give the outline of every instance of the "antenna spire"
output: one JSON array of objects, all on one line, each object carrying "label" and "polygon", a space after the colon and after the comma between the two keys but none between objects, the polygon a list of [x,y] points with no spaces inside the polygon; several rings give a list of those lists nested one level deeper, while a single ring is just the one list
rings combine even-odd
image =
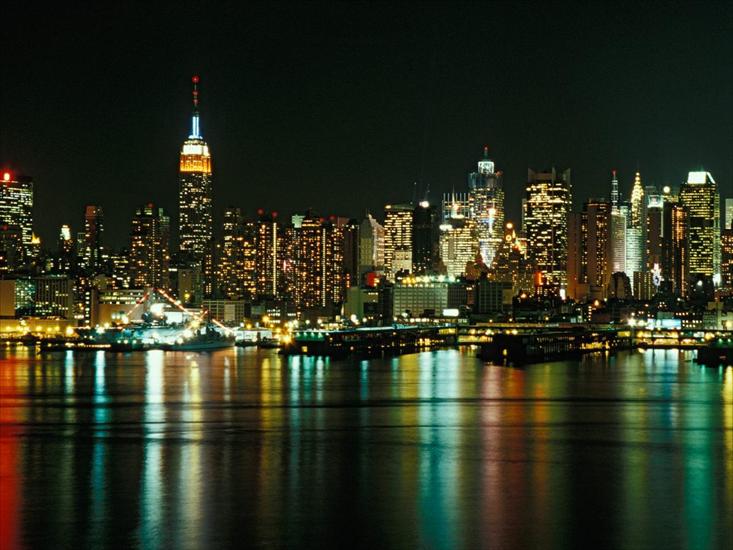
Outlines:
[{"label": "antenna spire", "polygon": [[192,100],[193,104],[192,117],[192,125],[191,138],[200,138],[199,111],[198,107],[199,105],[199,93],[198,86],[200,79],[198,75],[194,75],[191,80],[192,82]]}]

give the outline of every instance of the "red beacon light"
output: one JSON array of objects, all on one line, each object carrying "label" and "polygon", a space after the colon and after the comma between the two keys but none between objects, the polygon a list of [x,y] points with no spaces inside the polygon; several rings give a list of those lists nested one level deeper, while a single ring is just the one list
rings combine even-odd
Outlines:
[{"label": "red beacon light", "polygon": [[200,79],[198,75],[194,75],[192,78],[192,83],[194,84],[198,84],[200,80]]}]

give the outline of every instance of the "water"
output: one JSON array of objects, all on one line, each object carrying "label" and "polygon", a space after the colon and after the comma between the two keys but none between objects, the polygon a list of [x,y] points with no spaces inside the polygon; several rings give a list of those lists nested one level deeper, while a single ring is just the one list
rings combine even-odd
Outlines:
[{"label": "water", "polygon": [[587,356],[582,362],[561,362],[516,369],[484,365],[469,353],[442,351],[366,361],[333,361],[310,358],[282,358],[272,351],[241,349],[215,353],[53,354],[38,356],[24,350],[0,352],[0,547],[82,548],[86,547],[203,548],[225,547],[509,548],[733,548],[733,368],[700,368],[688,356],[669,351]]}]

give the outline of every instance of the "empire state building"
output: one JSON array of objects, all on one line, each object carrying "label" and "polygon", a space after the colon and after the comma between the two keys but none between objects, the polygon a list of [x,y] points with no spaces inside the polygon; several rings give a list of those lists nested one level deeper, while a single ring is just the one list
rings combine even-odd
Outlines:
[{"label": "empire state building", "polygon": [[211,155],[207,144],[203,139],[200,133],[198,76],[192,76],[193,91],[193,108],[191,134],[184,142],[180,154],[179,177],[179,246],[181,252],[203,268],[204,282],[204,293],[211,293],[210,279],[213,230],[213,220]]}]

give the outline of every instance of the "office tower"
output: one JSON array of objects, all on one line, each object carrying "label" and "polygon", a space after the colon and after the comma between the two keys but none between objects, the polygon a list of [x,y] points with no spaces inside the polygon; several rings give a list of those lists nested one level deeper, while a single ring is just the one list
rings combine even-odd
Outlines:
[{"label": "office tower", "polygon": [[106,267],[107,255],[104,245],[104,214],[101,206],[93,205],[88,205],[85,207],[83,241],[79,243],[80,249],[80,262],[87,271],[91,273],[101,273]]},{"label": "office tower", "polygon": [[360,241],[359,250],[359,284],[365,273],[380,271],[384,268],[384,252],[385,232],[384,228],[371,214],[367,214],[366,218],[361,222],[359,230]]},{"label": "office tower", "polygon": [[670,196],[663,204],[662,219],[662,255],[661,276],[664,281],[669,281],[671,291],[680,296],[685,296],[687,292],[686,284],[689,274],[689,260],[688,237],[689,230],[688,213],[684,206],[676,202],[674,198]]},{"label": "office tower", "polygon": [[[110,254],[109,257],[109,262],[111,265],[111,275],[109,279],[109,287],[116,289],[129,289],[133,287],[133,272],[130,251],[126,248],[122,248],[119,252]],[[170,279],[170,265],[168,271],[163,277]]]},{"label": "office tower", "polygon": [[328,308],[343,301],[343,234],[342,229],[345,223],[340,223],[336,217],[326,221],[309,211],[299,219],[299,225],[295,228],[295,303],[299,311]]},{"label": "office tower", "polygon": [[660,267],[662,263],[662,243],[663,215],[664,199],[662,195],[656,194],[652,195],[648,193],[647,198],[646,231],[646,269],[650,272],[655,271],[655,266]]},{"label": "office tower", "polygon": [[342,262],[339,268],[341,272],[342,294],[345,297],[346,290],[351,287],[359,285],[359,265],[360,253],[359,249],[360,243],[360,223],[355,219],[343,217],[333,216],[328,219],[334,226],[338,235],[342,242],[341,246]]},{"label": "office tower", "polygon": [[568,249],[568,294],[572,297],[578,299],[591,297],[594,299],[603,298],[611,276],[611,263],[612,245],[610,229],[612,208],[611,203],[604,200],[589,199],[584,203],[582,212],[569,214]]},{"label": "office tower", "polygon": [[260,209],[258,215],[256,234],[256,285],[256,292],[258,297],[269,297],[273,298],[278,296],[278,279],[279,271],[278,267],[279,251],[279,229],[277,219],[277,213],[273,212],[268,214]]},{"label": "office tower", "polygon": [[644,189],[641,182],[640,172],[636,172],[629,205],[627,221],[626,242],[626,271],[633,283],[634,277],[641,276],[640,274],[645,270],[645,257],[646,239],[645,235],[646,223],[646,202],[644,196]]},{"label": "office tower", "polygon": [[726,198],[725,201],[725,221],[724,221],[726,229],[733,229],[733,198]]},{"label": "office tower", "polygon": [[3,171],[0,183],[0,224],[6,225],[11,228],[17,228],[20,233],[25,256],[29,254],[33,239],[33,211],[34,191],[32,178],[15,174],[10,171]]},{"label": "office tower", "polygon": [[563,289],[567,283],[567,239],[568,217],[572,204],[570,173],[569,169],[559,173],[554,169],[544,172],[528,171],[528,182],[526,188],[523,217],[525,225],[524,230],[527,238],[529,255],[546,284]]},{"label": "office tower", "polygon": [[729,292],[733,292],[733,228],[728,228],[721,231],[721,272],[722,286]]},{"label": "office tower", "polygon": [[501,180],[501,172],[496,172],[494,162],[489,159],[488,147],[484,147],[482,158],[478,162],[478,170],[469,174],[468,179],[469,192],[468,196],[471,215],[476,221],[479,241],[479,248],[484,262],[489,266],[492,262],[497,249],[501,243],[504,236],[504,193]]},{"label": "office tower", "polygon": [[385,275],[390,280],[394,280],[396,274],[400,272],[412,272],[412,238],[413,216],[413,206],[409,204],[387,204],[385,208]]},{"label": "office tower", "polygon": [[689,173],[687,180],[681,187],[679,197],[680,203],[687,209],[689,230],[688,246],[689,250],[689,270],[690,276],[703,275],[712,278],[715,282],[719,282],[720,272],[720,217],[719,196],[716,183],[709,172],[698,171]]},{"label": "office tower", "polygon": [[[448,210],[449,216],[445,218],[439,228],[439,242],[440,258],[448,276],[459,277],[465,273],[468,264],[473,263],[479,253],[479,244],[477,223],[475,219],[461,213],[461,209],[454,204],[454,207]],[[468,209],[462,210],[468,213]]]},{"label": "office tower", "polygon": [[426,200],[423,200],[415,207],[413,215],[412,244],[412,260],[414,273],[421,275],[428,274],[434,271],[438,258],[439,222],[437,209]]},{"label": "office tower", "polygon": [[63,273],[69,273],[74,269],[75,265],[74,256],[75,256],[74,247],[74,241],[72,237],[71,228],[67,225],[62,225],[60,229],[58,244],[57,259],[56,269]]},{"label": "office tower", "polygon": [[130,249],[129,253],[132,284],[135,288],[145,288],[149,287],[158,288],[168,291],[170,286],[169,280],[170,242],[170,219],[161,208],[150,203],[137,209],[133,218],[130,239]]},{"label": "office tower", "polygon": [[617,171],[612,169],[611,192],[611,206],[612,212],[617,211],[620,205],[620,197],[618,180],[617,175]]},{"label": "office tower", "polygon": [[245,220],[243,224],[243,231],[242,254],[243,259],[242,276],[242,285],[245,297],[250,298],[256,296],[256,276],[257,226],[256,222],[249,220]]},{"label": "office tower", "polygon": [[523,292],[531,292],[533,288],[533,278],[534,268],[526,256],[522,243],[517,234],[513,222],[506,222],[504,238],[495,255],[489,274],[489,279],[493,281],[511,283],[513,295],[517,295]]},{"label": "office tower", "polygon": [[245,250],[244,221],[241,209],[232,207],[227,207],[224,212],[223,219],[222,238],[218,248],[217,274],[216,279],[219,293],[229,299],[235,300],[242,298],[245,294],[244,284],[245,274]]},{"label": "office tower", "polygon": [[184,142],[180,153],[179,174],[179,250],[193,262],[202,264],[204,293],[208,295],[213,289],[213,220],[211,155],[207,144],[203,139],[200,131],[198,77],[192,77],[193,92],[193,108],[191,134]]}]

